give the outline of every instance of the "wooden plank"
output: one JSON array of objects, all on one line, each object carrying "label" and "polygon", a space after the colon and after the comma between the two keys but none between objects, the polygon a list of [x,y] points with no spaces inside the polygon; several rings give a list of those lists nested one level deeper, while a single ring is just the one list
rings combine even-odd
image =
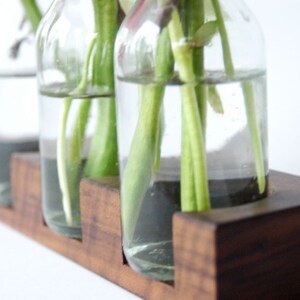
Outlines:
[{"label": "wooden plank", "polygon": [[119,188],[117,178],[108,178],[101,182],[96,180],[83,180],[81,184],[81,200],[83,241],[61,237],[50,230],[44,223],[41,211],[41,177],[38,153],[15,154],[11,163],[13,198],[13,208],[0,208],[0,220],[46,246],[113,282],[145,299],[186,299],[277,299],[294,298],[300,295],[300,238],[300,177],[275,172],[271,173],[272,195],[266,200],[251,204],[233,208],[221,209],[203,213],[179,213],[174,216],[173,231],[175,262],[175,283],[172,285],[148,279],[132,271],[127,265],[122,252]]}]

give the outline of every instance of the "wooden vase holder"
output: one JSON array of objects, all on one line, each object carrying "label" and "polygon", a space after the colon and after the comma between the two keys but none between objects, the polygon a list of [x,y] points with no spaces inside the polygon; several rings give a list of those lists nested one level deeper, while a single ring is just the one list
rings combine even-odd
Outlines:
[{"label": "wooden vase holder", "polygon": [[51,231],[44,223],[41,210],[41,179],[39,157],[36,153],[14,154],[11,164],[13,199],[13,208],[0,208],[0,220],[26,235],[116,284],[145,299],[161,300],[178,299],[182,300],[211,299],[300,299],[300,178],[295,176],[272,171],[270,175],[272,194],[268,199],[248,205],[199,213],[177,213],[173,219],[173,235],[175,266],[175,281],[173,285],[148,279],[136,273],[127,265],[122,252],[119,189],[114,178],[103,181],[83,180],[81,184],[81,204],[83,237],[82,241],[62,237]]}]

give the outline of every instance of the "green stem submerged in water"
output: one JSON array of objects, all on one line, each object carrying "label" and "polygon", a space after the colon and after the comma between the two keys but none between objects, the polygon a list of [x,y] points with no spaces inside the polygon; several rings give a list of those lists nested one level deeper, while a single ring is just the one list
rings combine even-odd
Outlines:
[{"label": "green stem submerged in water", "polygon": [[[182,209],[185,210],[196,207],[198,211],[202,210],[206,210],[210,208],[207,174],[206,158],[205,143],[203,125],[200,114],[195,87],[196,78],[193,65],[193,57],[188,44],[180,45],[180,41],[182,41],[184,37],[183,30],[178,10],[176,8],[172,14],[171,19],[168,26],[171,40],[174,57],[177,64],[180,78],[184,83],[181,88],[183,113],[184,132],[188,137],[183,139],[183,143],[188,140],[190,150],[185,150],[182,152],[188,156],[186,157],[182,157],[183,162],[192,160],[193,164],[192,172],[193,172],[195,195],[195,204],[189,204],[194,202],[192,199],[185,199],[185,197],[191,197],[193,193],[189,195],[183,194],[182,205]],[[191,176],[191,172],[188,174],[182,174],[182,178]],[[181,168],[184,170],[188,171],[188,168]],[[187,183],[187,185],[192,186],[192,183]],[[184,186],[182,190],[186,190]],[[187,194],[187,191],[182,192]]]},{"label": "green stem submerged in water", "polygon": [[157,81],[163,80],[163,84],[151,84],[143,86],[140,113],[123,176],[121,189],[123,229],[125,241],[130,245],[133,241],[134,231],[142,202],[153,176],[153,171],[158,168],[157,160],[161,131],[161,109],[164,93],[165,85],[172,76],[175,61],[178,67],[180,78],[184,83],[182,87],[183,125],[183,136],[184,142],[182,163],[182,178],[187,178],[186,183],[182,189],[182,205],[184,210],[201,210],[210,208],[208,191],[204,139],[197,95],[195,89],[195,78],[192,53],[187,45],[183,46],[179,43],[184,38],[183,30],[177,10],[175,8],[168,26],[161,33],[157,48],[155,77]]},{"label": "green stem submerged in water", "polygon": [[[118,10],[117,1],[93,0],[95,19],[95,36],[91,42],[89,47],[82,78],[78,87],[71,93],[72,98],[66,98],[62,113],[57,146],[57,158],[59,182],[62,194],[63,205],[67,223],[70,227],[73,224],[72,207],[79,209],[79,185],[82,172],[81,165],[81,159],[84,140],[91,104],[91,99],[82,99],[76,115],[69,140],[68,154],[66,156],[66,133],[68,117],[71,107],[72,99],[79,95],[87,94],[89,69],[92,65],[92,85],[98,89],[101,87],[106,91],[108,95],[113,95],[114,91],[113,55],[114,41],[117,28],[117,14]],[[84,172],[84,176],[93,177],[118,175],[117,150],[116,131],[115,98],[111,96],[105,99],[99,98],[97,102],[98,110],[97,122],[89,154]],[[103,53],[106,53],[103,59]]]},{"label": "green stem submerged in water", "polygon": [[158,84],[152,84],[150,85],[144,86],[144,90],[142,93],[142,98],[139,117],[137,125],[132,142],[128,159],[124,172],[121,188],[122,204],[123,230],[125,239],[128,244],[132,244],[135,229],[143,199],[152,179],[156,150],[157,133],[159,129],[160,115],[162,102],[164,91],[164,85]]},{"label": "green stem submerged in water", "polygon": [[64,100],[63,110],[62,108],[61,115],[60,120],[61,120],[58,138],[57,145],[57,166],[59,182],[62,195],[62,202],[67,224],[71,225],[73,222],[72,215],[71,200],[69,187],[67,177],[68,171],[66,163],[66,151],[65,153],[66,145],[66,139],[65,137],[66,133],[67,121],[72,101],[72,98],[69,97]]},{"label": "green stem submerged in water", "polygon": [[166,27],[161,33],[159,38],[156,59],[155,77],[156,81],[162,83],[152,83],[142,86],[141,91],[141,96],[140,111],[138,121],[131,145],[130,151],[122,179],[121,191],[122,203],[122,216],[124,237],[128,244],[132,243],[136,224],[145,194],[153,178],[153,173],[159,169],[160,161],[160,150],[161,138],[163,134],[163,110],[162,106],[165,89],[165,85],[172,75],[174,64],[168,29]]},{"label": "green stem submerged in water", "polygon": [[[247,117],[252,144],[255,162],[259,191],[260,195],[265,191],[266,187],[264,160],[261,132],[256,118],[255,101],[253,86],[250,81],[246,81],[246,82],[242,84],[242,88],[244,96]],[[221,8],[219,0],[211,0],[216,14],[218,28],[220,33],[223,51],[223,57],[226,73],[229,78],[233,78],[235,74],[235,71],[231,53],[229,41]]]},{"label": "green stem submerged in water", "polygon": [[[196,191],[196,186],[200,184],[196,180],[196,173],[194,168],[192,150],[187,122],[189,122],[188,113],[185,109],[186,105],[182,105],[183,109],[182,120],[182,135],[181,172],[181,211],[197,211],[201,207],[199,189]],[[186,28],[185,33],[189,38],[193,38],[198,30],[205,24],[204,11],[204,4],[203,0],[182,0],[182,6],[184,3],[185,13],[182,13],[182,26]],[[199,84],[195,84],[195,91],[197,102],[197,110],[199,114],[201,125],[200,132],[202,147],[205,147],[206,109],[206,105],[205,88]],[[196,82],[204,76],[204,47],[196,47],[191,49],[192,53],[193,67],[194,76]],[[207,197],[206,187],[203,186],[202,196],[203,194]],[[202,158],[202,163],[206,163]]]},{"label": "green stem submerged in water", "polygon": [[[198,211],[210,209],[210,200],[208,186],[205,140],[206,124],[206,106],[208,101],[216,113],[224,114],[224,109],[218,92],[214,85],[207,89],[202,85],[196,83],[205,76],[204,67],[204,45],[198,45],[192,48],[189,43],[185,43],[185,36],[192,38],[196,33],[207,30],[205,19],[204,0],[181,0],[178,8],[173,9],[168,25],[161,33],[161,37],[168,34],[172,51],[163,56],[159,49],[166,49],[159,40],[157,49],[156,66],[162,66],[164,61],[169,61],[167,57],[172,57],[172,64],[176,63],[179,76],[183,84],[181,88],[182,102],[182,141],[181,164],[181,211]],[[157,84],[142,86],[142,102],[138,122],[123,176],[121,193],[122,199],[122,216],[126,243],[132,244],[134,231],[142,202],[153,176],[153,171],[159,170],[159,160],[162,129],[160,118],[163,93],[167,79],[163,85]],[[260,193],[264,192],[266,186],[264,170],[262,146],[259,126],[255,117],[255,111],[254,94],[251,82],[242,85],[244,94],[250,133],[253,145],[259,189]],[[235,71],[227,32],[224,21],[222,9],[218,0],[211,0],[217,21],[211,22],[209,30],[208,41],[214,33],[214,28],[218,29],[222,45],[224,64],[227,77],[231,80],[235,75]],[[155,73],[157,81],[158,77],[158,72],[162,68],[158,67]],[[166,73],[169,79],[171,74]]]},{"label": "green stem submerged in water", "polygon": [[[73,98],[68,96],[64,101],[63,108],[61,113],[57,146],[57,166],[59,183],[62,195],[62,201],[67,223],[68,225],[72,225],[73,221],[72,210],[72,202],[78,201],[76,194],[78,194],[78,186],[80,174],[81,151],[82,147],[90,104],[90,100],[88,99],[83,100],[79,109],[71,134],[69,141],[69,152],[66,156],[66,142],[67,124]],[[71,94],[75,95],[85,93],[87,88],[89,67],[92,54],[96,41],[95,37],[91,42],[88,52],[85,64],[83,75],[80,83],[76,89]]]},{"label": "green stem submerged in water", "polygon": [[255,161],[257,175],[258,179],[258,183],[259,193],[264,193],[266,186],[265,172],[264,165],[264,156],[262,142],[259,125],[257,118],[256,119],[257,114],[255,106],[255,97],[252,82],[250,81],[245,81],[242,88],[243,90],[247,115],[249,129],[251,138],[252,138],[253,150]]},{"label": "green stem submerged in water", "polygon": [[[89,177],[114,176],[118,175],[118,151],[117,142],[116,115],[115,98],[111,96],[104,99],[99,98],[97,102],[98,110],[97,122],[87,161],[84,172],[84,176]],[[97,42],[97,52],[94,57],[93,64],[93,72],[92,81],[93,85],[105,87],[110,95],[114,95],[114,68],[113,57],[115,36],[118,28],[118,4],[117,0],[93,0],[94,7],[95,29],[98,35]]]}]

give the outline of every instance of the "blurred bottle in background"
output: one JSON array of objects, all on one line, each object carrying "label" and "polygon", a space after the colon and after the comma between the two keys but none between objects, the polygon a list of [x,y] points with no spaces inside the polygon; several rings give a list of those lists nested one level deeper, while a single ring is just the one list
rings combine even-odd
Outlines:
[{"label": "blurred bottle in background", "polygon": [[36,72],[35,51],[34,39],[35,27],[28,19],[28,11],[25,10],[26,4],[29,9],[34,8],[30,13],[34,15],[35,23],[38,23],[41,15],[40,8],[36,5],[35,1],[21,0],[13,0],[9,1],[1,1],[0,6],[0,114],[0,205],[11,206],[10,177],[10,157],[13,152],[34,151],[38,149],[38,110],[36,80],[35,76]]}]

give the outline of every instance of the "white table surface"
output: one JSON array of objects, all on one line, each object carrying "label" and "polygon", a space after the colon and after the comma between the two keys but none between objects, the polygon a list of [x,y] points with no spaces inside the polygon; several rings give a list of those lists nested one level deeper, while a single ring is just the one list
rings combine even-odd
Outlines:
[{"label": "white table surface", "polygon": [[0,223],[0,300],[7,300],[90,300],[136,300],[140,298],[113,284],[67,259],[22,235],[7,226]]}]

